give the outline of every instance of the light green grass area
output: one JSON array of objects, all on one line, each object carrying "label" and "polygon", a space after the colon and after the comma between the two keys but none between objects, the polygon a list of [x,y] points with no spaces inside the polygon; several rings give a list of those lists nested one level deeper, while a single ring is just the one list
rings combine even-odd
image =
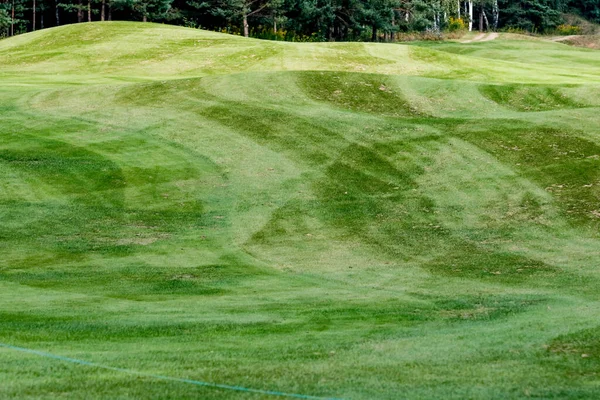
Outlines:
[{"label": "light green grass area", "polygon": [[[356,399],[598,398],[600,383],[600,53],[550,42],[501,39],[480,43],[390,44],[269,42],[163,25],[115,22],[72,25],[0,40],[0,342],[141,373],[317,396]],[[185,399],[274,398],[268,395],[209,388],[69,363],[0,347],[0,399]]]}]

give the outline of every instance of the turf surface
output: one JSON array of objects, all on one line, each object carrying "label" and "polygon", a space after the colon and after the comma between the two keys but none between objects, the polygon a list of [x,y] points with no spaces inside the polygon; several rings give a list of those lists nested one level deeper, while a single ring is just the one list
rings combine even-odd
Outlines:
[{"label": "turf surface", "polygon": [[0,343],[142,373],[137,375],[44,357],[0,347],[0,398],[212,399],[273,397],[157,379],[153,375],[307,395],[357,399],[595,398],[600,390],[600,232],[600,52],[543,41],[511,40],[507,36],[485,43],[417,43],[412,45],[347,43],[304,44],[268,42],[162,25],[113,22],[65,26],[0,41]]}]

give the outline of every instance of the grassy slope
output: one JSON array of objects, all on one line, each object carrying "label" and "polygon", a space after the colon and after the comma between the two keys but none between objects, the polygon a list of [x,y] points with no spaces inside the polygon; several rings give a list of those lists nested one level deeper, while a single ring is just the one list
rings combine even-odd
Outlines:
[{"label": "grassy slope", "polygon": [[[600,193],[600,82],[599,53],[552,43],[502,40],[464,45],[302,44],[264,42],[154,24],[108,23],[66,26],[0,41],[0,214],[0,341],[100,363],[163,375],[316,395],[355,398],[592,398],[598,391],[600,350],[598,316]],[[76,366],[0,349],[0,398],[233,398],[239,394]]]},{"label": "grassy slope", "polygon": [[589,35],[575,36],[569,39],[564,41],[564,43],[574,46],[597,50],[600,49],[600,35],[596,34],[597,35]]}]

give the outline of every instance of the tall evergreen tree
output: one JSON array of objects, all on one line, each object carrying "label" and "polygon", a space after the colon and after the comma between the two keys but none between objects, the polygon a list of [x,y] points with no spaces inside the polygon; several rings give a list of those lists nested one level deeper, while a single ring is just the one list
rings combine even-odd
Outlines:
[{"label": "tall evergreen tree", "polygon": [[131,16],[138,20],[142,20],[144,22],[161,20],[165,18],[171,8],[172,0],[115,0],[110,3],[112,8],[130,13]]},{"label": "tall evergreen tree", "polygon": [[561,10],[557,9],[557,0],[498,0],[503,10],[500,20],[503,26],[513,28],[523,29],[530,32],[542,32],[554,29],[562,22]]}]

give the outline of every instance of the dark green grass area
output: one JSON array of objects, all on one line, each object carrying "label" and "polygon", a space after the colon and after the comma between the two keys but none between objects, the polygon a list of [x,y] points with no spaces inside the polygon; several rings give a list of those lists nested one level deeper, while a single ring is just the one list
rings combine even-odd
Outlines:
[{"label": "dark green grass area", "polygon": [[412,109],[399,88],[391,86],[387,77],[379,75],[321,72],[301,74],[299,82],[305,89],[307,94],[315,100],[329,102],[337,106],[349,109],[353,111],[370,112],[375,112],[379,115],[402,116],[410,116],[418,113]]},{"label": "dark green grass area", "polygon": [[497,103],[518,111],[544,111],[556,109],[573,109],[580,108],[584,106],[571,99],[559,88],[539,86],[521,85],[488,85],[480,88],[483,95]]},{"label": "dark green grass area", "polygon": [[354,399],[481,399],[496,398],[593,399],[598,392],[598,296],[600,249],[600,148],[597,70],[592,53],[550,43],[505,40],[470,44],[300,44],[263,42],[194,30],[147,24],[115,23],[71,26],[0,41],[0,136],[0,342],[150,375],[143,376],[62,361],[0,347],[0,398],[215,399],[274,397],[163,380],[156,375],[307,395]]},{"label": "dark green grass area", "polygon": [[[600,182],[600,147],[595,141],[585,138],[577,128],[563,129],[546,126],[530,126],[523,124],[497,122],[493,130],[485,130],[466,133],[465,138],[499,159],[511,163],[524,175],[535,181],[546,190],[554,195],[564,214],[570,221],[587,223],[597,228],[598,221],[596,211],[600,194],[597,182]],[[534,199],[523,205],[535,213],[536,205]]]},{"label": "dark green grass area", "polygon": [[550,342],[546,347],[546,362],[551,364],[562,374],[573,376],[583,376],[589,379],[597,379],[600,372],[600,328],[594,327],[559,336]]}]

